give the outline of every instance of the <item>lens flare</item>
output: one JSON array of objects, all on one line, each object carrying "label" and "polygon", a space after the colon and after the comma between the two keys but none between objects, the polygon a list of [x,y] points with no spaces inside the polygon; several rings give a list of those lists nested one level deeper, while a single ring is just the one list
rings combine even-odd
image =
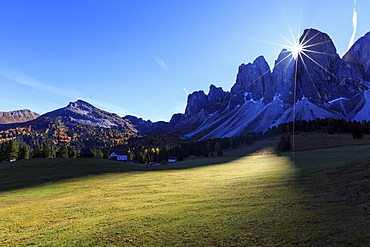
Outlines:
[{"label": "lens flare", "polygon": [[302,45],[301,44],[297,44],[293,46],[290,50],[294,59],[298,59],[297,58],[299,55],[303,50],[304,49]]}]

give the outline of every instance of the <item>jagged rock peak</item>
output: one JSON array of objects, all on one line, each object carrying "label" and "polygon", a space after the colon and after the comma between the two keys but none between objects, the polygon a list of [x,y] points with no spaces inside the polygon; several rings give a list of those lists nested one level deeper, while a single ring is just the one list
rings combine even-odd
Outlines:
[{"label": "jagged rock peak", "polygon": [[257,57],[253,62],[253,64],[255,67],[259,67],[264,69],[268,67],[269,68],[268,64],[264,57],[264,56],[261,55]]},{"label": "jagged rock peak", "polygon": [[272,100],[273,95],[272,90],[272,81],[270,68],[268,64],[263,56],[260,56],[254,60],[253,64],[250,63],[246,64],[240,64],[238,72],[236,82],[231,89],[231,93],[235,94],[243,95],[248,92],[248,96],[247,100],[259,100],[263,98],[268,102]]},{"label": "jagged rock peak", "polygon": [[222,88],[223,87],[216,87],[215,85],[211,84],[210,89],[208,95],[208,100],[213,101],[217,100],[218,98],[223,97],[224,93],[225,93]]},{"label": "jagged rock peak", "polygon": [[203,90],[199,90],[188,95],[187,104],[185,111],[185,117],[194,115],[195,114],[202,111],[205,107],[208,99],[208,97],[204,92]]},{"label": "jagged rock peak", "polygon": [[301,44],[308,49],[305,50],[320,52],[327,54],[330,54],[337,55],[339,59],[339,57],[337,54],[336,48],[331,38],[325,33],[312,28],[310,29],[305,29],[303,34],[300,38],[300,44]]},{"label": "jagged rock peak", "polygon": [[205,111],[207,114],[211,114],[217,111],[221,111],[225,109],[227,107],[229,99],[229,93],[224,91],[223,91],[222,87],[217,87],[211,84],[210,89],[208,95],[207,105],[206,106]]},{"label": "jagged rock peak", "polygon": [[82,107],[95,108],[93,105],[85,101],[81,100],[77,100],[76,102],[70,102],[67,107],[68,108],[80,108]]},{"label": "jagged rock peak", "polygon": [[362,75],[364,80],[369,81],[370,81],[370,32],[369,32],[364,35],[364,36],[357,40],[354,44],[349,50],[343,57],[343,60],[347,61],[354,65],[356,70]]},{"label": "jagged rock peak", "polygon": [[67,107],[63,108],[67,111],[69,111],[82,115],[92,115],[95,113],[99,114],[106,113],[105,111],[99,109],[87,102],[82,100],[78,100],[75,102],[70,102]]},{"label": "jagged rock peak", "polygon": [[363,89],[359,87],[358,83],[351,80],[346,80],[342,75],[353,73],[347,70],[347,65],[340,58],[336,51],[334,44],[328,35],[315,29],[306,29],[300,39],[300,41],[305,50],[298,60],[298,64],[296,73],[297,77],[297,100],[303,97],[308,98],[313,103],[320,105],[322,105],[339,97],[350,98]]}]

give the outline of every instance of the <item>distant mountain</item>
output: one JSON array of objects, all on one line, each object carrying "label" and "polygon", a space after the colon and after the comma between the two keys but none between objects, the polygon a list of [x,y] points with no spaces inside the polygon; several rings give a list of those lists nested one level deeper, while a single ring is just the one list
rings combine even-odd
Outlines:
[{"label": "distant mountain", "polygon": [[118,127],[126,129],[133,132],[137,132],[134,126],[128,121],[124,119],[115,113],[111,113],[101,110],[86,102],[81,100],[77,100],[79,101],[69,103],[69,105],[65,107],[56,110],[45,114],[40,116],[40,120],[42,119],[49,118],[56,119],[60,122],[67,126],[82,125],[86,125],[98,127],[107,128]]},{"label": "distant mountain", "polygon": [[35,119],[39,117],[40,116],[39,114],[26,109],[27,110],[21,110],[6,112],[0,112],[0,124],[20,123],[30,121]]},{"label": "distant mountain", "polygon": [[71,144],[81,148],[108,147],[127,143],[127,140],[138,135],[138,131],[132,123],[116,114],[103,111],[84,101],[78,100],[78,101],[69,103],[67,106],[42,115],[35,119],[27,122],[7,124],[0,124],[0,141],[9,139],[16,137],[24,141],[32,146],[35,141],[42,142],[48,140],[55,144]]}]

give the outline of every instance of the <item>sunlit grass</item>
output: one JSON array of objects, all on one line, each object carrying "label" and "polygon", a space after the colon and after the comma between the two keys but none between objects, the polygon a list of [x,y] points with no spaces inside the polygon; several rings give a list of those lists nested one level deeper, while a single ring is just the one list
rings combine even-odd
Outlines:
[{"label": "sunlit grass", "polygon": [[[353,227],[359,227],[361,220],[351,224],[347,222],[349,215],[333,215],[339,212],[346,212],[347,208],[339,203],[326,203],[333,200],[329,187],[320,173],[301,174],[298,170],[307,167],[312,160],[307,160],[304,152],[295,154],[301,166],[294,165],[289,155],[278,157],[274,155],[249,156],[236,159],[222,158],[222,164],[195,167],[201,163],[217,163],[217,158],[189,160],[174,165],[174,170],[166,169],[154,171],[131,171],[82,177],[38,186],[0,193],[0,245],[11,246],[23,246],[33,244],[47,246],[233,246],[280,245],[346,243],[349,238],[337,232],[345,230],[347,234],[352,234],[350,240],[357,241],[362,237],[361,230],[355,234]],[[351,220],[358,217],[352,214]],[[189,169],[179,168],[194,167]]]}]

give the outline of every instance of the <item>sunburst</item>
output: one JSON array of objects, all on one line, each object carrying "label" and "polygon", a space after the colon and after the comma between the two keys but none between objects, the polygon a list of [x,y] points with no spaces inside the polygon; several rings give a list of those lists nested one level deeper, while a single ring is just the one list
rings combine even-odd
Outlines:
[{"label": "sunburst", "polygon": [[297,59],[301,52],[303,52],[304,47],[300,44],[295,44],[295,45],[291,47],[290,51],[292,55],[293,58],[296,59]]}]

